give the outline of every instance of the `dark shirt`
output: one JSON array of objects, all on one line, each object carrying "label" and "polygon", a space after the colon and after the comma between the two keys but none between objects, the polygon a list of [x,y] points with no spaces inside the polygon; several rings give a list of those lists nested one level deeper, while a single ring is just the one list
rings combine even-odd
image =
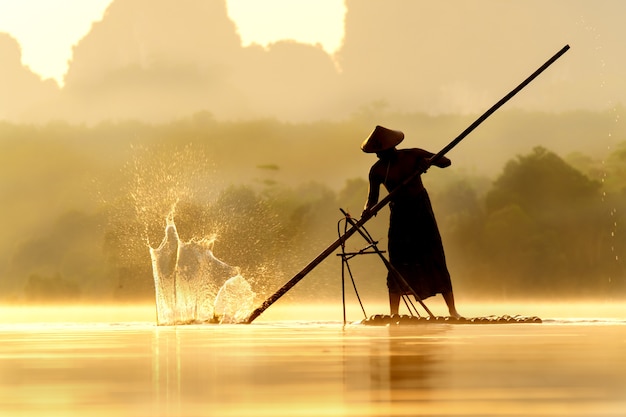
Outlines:
[{"label": "dark shirt", "polygon": [[[419,170],[424,171],[428,164],[428,159],[435,155],[422,149],[413,148],[411,149],[391,150],[378,154],[379,160],[371,167],[369,175],[369,191],[365,209],[369,209],[378,202],[381,183],[390,192],[400,185],[406,179]],[[416,197],[425,189],[420,175],[415,180],[408,184],[395,195],[394,200],[399,201]],[[435,166],[443,168],[451,165],[451,161],[447,158],[443,157],[436,162]]]}]

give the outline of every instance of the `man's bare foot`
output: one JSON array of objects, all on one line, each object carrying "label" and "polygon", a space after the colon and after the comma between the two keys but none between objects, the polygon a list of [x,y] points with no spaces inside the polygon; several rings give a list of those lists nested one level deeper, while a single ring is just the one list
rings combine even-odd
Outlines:
[{"label": "man's bare foot", "polygon": [[450,310],[449,312],[450,316],[458,319],[463,317],[455,310]]}]

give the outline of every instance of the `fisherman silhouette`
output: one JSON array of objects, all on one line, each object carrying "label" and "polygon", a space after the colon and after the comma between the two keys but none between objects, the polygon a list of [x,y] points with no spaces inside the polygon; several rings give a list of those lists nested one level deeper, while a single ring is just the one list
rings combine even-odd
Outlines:
[{"label": "fisherman silhouette", "polygon": [[[390,202],[390,219],[388,235],[389,262],[402,277],[406,283],[399,282],[395,274],[389,271],[387,281],[391,314],[398,314],[400,300],[403,294],[414,294],[422,300],[440,293],[446,302],[451,317],[461,317],[456,309],[450,276],[447,266],[442,242],[429,197],[419,175],[414,180],[397,190]],[[428,159],[435,155],[425,150],[416,148],[399,150],[395,147],[404,140],[404,133],[377,125],[368,138],[362,143],[361,148],[365,153],[375,153],[379,159],[371,168],[369,174],[369,189],[364,214],[378,202],[381,184],[390,192],[398,187],[409,177],[417,171],[424,172],[430,167]],[[433,164],[441,169],[450,166],[451,162],[448,158],[442,157]]]}]

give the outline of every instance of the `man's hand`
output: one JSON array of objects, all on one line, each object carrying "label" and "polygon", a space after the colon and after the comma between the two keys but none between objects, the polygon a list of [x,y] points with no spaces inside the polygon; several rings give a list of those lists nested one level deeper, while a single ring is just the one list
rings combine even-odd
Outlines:
[{"label": "man's hand", "polygon": [[[369,215],[370,210],[369,208],[365,208],[362,212],[361,217],[362,218],[367,214]],[[376,215],[375,213],[374,216]]]},{"label": "man's hand", "polygon": [[430,168],[431,164],[430,158],[426,159],[424,159],[419,161],[417,165],[417,169],[422,173],[426,173],[426,171]]}]

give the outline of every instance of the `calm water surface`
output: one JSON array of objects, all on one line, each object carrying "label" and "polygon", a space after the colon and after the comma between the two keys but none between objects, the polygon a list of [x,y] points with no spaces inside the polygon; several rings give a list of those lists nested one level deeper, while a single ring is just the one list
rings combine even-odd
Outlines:
[{"label": "calm water surface", "polygon": [[250,325],[199,325],[157,328],[147,313],[134,313],[138,321],[119,320],[124,314],[119,309],[107,310],[106,320],[92,321],[83,310],[72,310],[73,321],[61,320],[56,309],[42,309],[36,314],[48,313],[44,320],[15,320],[26,313],[5,307],[0,325],[0,416],[514,416],[626,416],[626,321],[622,318],[587,318],[549,319],[543,324],[428,325],[395,327],[374,327],[352,324],[344,327],[340,320],[311,321],[260,320]]}]

